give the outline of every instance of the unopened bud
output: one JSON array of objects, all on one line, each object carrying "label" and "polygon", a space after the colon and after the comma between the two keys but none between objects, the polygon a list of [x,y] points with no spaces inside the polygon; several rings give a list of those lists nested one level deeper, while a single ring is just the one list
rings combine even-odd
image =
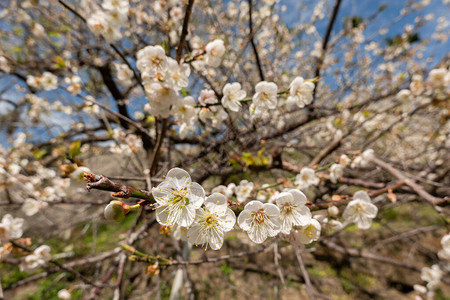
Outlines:
[{"label": "unopened bud", "polygon": [[338,207],[334,206],[329,206],[327,210],[329,215],[332,217],[337,217],[339,215],[339,211]]},{"label": "unopened bud", "polygon": [[112,201],[105,207],[104,212],[105,219],[110,221],[113,220],[117,222],[121,222],[125,217],[126,213],[128,213],[129,209],[129,206],[119,201]]}]

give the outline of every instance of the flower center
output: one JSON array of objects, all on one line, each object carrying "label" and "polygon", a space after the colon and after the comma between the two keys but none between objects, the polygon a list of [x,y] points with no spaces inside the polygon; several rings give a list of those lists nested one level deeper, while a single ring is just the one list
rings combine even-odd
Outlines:
[{"label": "flower center", "polygon": [[257,211],[252,213],[253,221],[258,224],[264,224],[267,218],[268,218],[264,209],[261,209]]},{"label": "flower center", "polygon": [[314,226],[310,224],[310,226],[309,224],[305,230],[305,234],[308,238],[312,238],[313,234]]},{"label": "flower center", "polygon": [[211,214],[207,216],[205,220],[206,225],[210,226],[214,225],[217,221],[215,215]]},{"label": "flower center", "polygon": [[189,203],[189,198],[187,198],[188,192],[187,188],[185,186],[184,188],[180,190],[176,190],[172,192],[173,196],[171,203],[172,204],[179,205],[183,207],[188,205]]},{"label": "flower center", "polygon": [[291,214],[294,208],[295,207],[291,204],[293,203],[287,203],[283,204],[283,205],[281,209],[281,212],[286,215],[289,214]]},{"label": "flower center", "polygon": [[160,64],[161,60],[159,57],[153,56],[155,57],[151,57],[151,60],[153,64],[158,65]]}]

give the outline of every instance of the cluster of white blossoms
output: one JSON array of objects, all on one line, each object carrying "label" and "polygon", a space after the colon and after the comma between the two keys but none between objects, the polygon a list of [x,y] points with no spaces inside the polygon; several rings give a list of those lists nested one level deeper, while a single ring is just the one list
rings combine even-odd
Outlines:
[{"label": "cluster of white blossoms", "polygon": [[128,17],[129,5],[129,0],[103,0],[102,5],[103,9],[99,8],[87,19],[87,23],[89,27],[95,35],[99,36],[103,36],[108,43],[112,43],[122,38],[121,25],[126,23]]},{"label": "cluster of white blossoms", "polygon": [[142,149],[143,145],[142,139],[136,135],[131,133],[128,133],[123,130],[119,128],[114,128],[112,135],[117,144],[111,145],[110,151],[113,153],[129,155],[133,153],[137,153],[138,151]]},{"label": "cluster of white blossoms", "polygon": [[192,182],[189,174],[185,171],[178,168],[174,168],[169,171],[164,181],[152,190],[156,203],[155,207],[156,211],[157,220],[161,225],[168,226],[177,226],[178,229],[185,228],[186,236],[190,243],[205,246],[209,245],[211,249],[216,250],[220,249],[223,243],[224,233],[230,231],[235,224],[235,216],[232,210],[227,207],[227,199],[222,194],[214,193],[205,199],[205,194],[204,190],[198,183]]},{"label": "cluster of white blossoms", "polygon": [[439,265],[435,264],[430,267],[426,267],[422,268],[420,278],[428,284],[424,286],[418,284],[414,285],[414,290],[421,294],[425,295],[425,299],[435,299],[435,291],[441,283],[441,279],[443,275],[443,271],[440,269]]},{"label": "cluster of white blossoms", "polygon": [[191,126],[195,116],[194,106],[195,102],[192,97],[186,97],[183,99],[180,95],[180,90],[188,86],[188,78],[190,74],[190,70],[189,65],[182,63],[181,64],[166,55],[164,49],[160,46],[148,46],[138,51],[137,56],[137,67],[141,73],[146,93],[147,99],[149,103],[145,105],[144,109],[152,115],[166,118],[172,115],[176,116],[186,126]]},{"label": "cluster of white blossoms", "polygon": [[351,168],[362,168],[367,167],[370,161],[370,160],[374,155],[374,150],[372,149],[367,149],[361,153],[361,155],[356,156],[353,160],[351,164]]},{"label": "cluster of white blossoms", "polygon": [[76,95],[80,93],[81,91],[82,86],[82,82],[80,77],[75,75],[71,75],[73,76],[66,77],[64,80],[64,82],[68,85],[67,90],[68,91],[72,94]]},{"label": "cluster of white blossoms", "polygon": [[37,269],[38,268],[45,265],[51,258],[50,249],[50,247],[46,245],[42,245],[35,249],[32,254],[26,256],[21,259],[20,267],[20,271],[30,273]]},{"label": "cluster of white blossoms", "polygon": [[[229,208],[227,199],[233,195],[233,188],[237,195],[244,190],[247,199],[253,188],[253,183],[243,180],[239,186],[230,185],[216,187],[211,195],[205,199],[204,189],[198,184],[191,181],[190,175],[182,169],[174,168],[169,171],[164,181],[151,191],[156,201],[155,206],[157,221],[164,226],[174,227],[174,234],[179,239],[185,239],[196,245],[208,246],[216,251],[222,247],[224,234],[233,229],[236,222],[236,217],[233,211]],[[320,224],[312,218],[312,214],[306,204],[308,199],[300,190],[292,189],[277,194],[273,199],[276,204],[270,203],[265,203],[255,200],[248,202],[239,216],[237,222],[240,228],[248,233],[249,239],[256,243],[262,243],[269,237],[273,237],[280,233],[288,235],[294,230],[293,234],[305,244],[317,240],[320,235]]]},{"label": "cluster of white blossoms", "polygon": [[58,80],[57,76],[49,72],[44,72],[41,76],[37,77],[30,75],[27,76],[27,80],[26,81],[29,86],[36,89],[43,89],[47,91],[53,90],[57,88],[58,86]]}]

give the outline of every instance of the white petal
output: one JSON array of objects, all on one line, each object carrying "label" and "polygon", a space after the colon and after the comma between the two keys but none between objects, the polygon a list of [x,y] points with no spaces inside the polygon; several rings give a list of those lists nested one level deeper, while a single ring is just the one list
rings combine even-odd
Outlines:
[{"label": "white petal", "polygon": [[256,211],[262,208],[263,208],[263,203],[259,201],[254,200],[252,201],[251,201],[245,205],[244,210],[252,211]]},{"label": "white petal", "polygon": [[364,191],[358,191],[353,195],[353,199],[355,199],[356,201],[356,199],[371,203],[371,199],[368,194]]},{"label": "white petal", "polygon": [[239,214],[237,222],[238,222],[239,227],[245,231],[246,231],[250,230],[251,226],[251,223],[252,219],[248,210],[244,210]]},{"label": "white petal", "polygon": [[298,205],[305,205],[307,202],[307,198],[305,194],[299,190],[295,189],[292,189],[288,191],[293,197],[295,202],[294,203]]}]

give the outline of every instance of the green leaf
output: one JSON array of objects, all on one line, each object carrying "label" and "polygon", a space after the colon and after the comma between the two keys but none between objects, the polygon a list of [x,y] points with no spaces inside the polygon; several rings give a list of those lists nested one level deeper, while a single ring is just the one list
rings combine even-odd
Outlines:
[{"label": "green leaf", "polygon": [[47,150],[43,149],[39,150],[37,150],[33,152],[33,156],[34,155],[36,159],[41,159],[44,155],[48,153]]},{"label": "green leaf", "polygon": [[81,145],[81,141],[79,140],[73,141],[69,148],[69,155],[73,158],[81,153],[80,149]]}]

